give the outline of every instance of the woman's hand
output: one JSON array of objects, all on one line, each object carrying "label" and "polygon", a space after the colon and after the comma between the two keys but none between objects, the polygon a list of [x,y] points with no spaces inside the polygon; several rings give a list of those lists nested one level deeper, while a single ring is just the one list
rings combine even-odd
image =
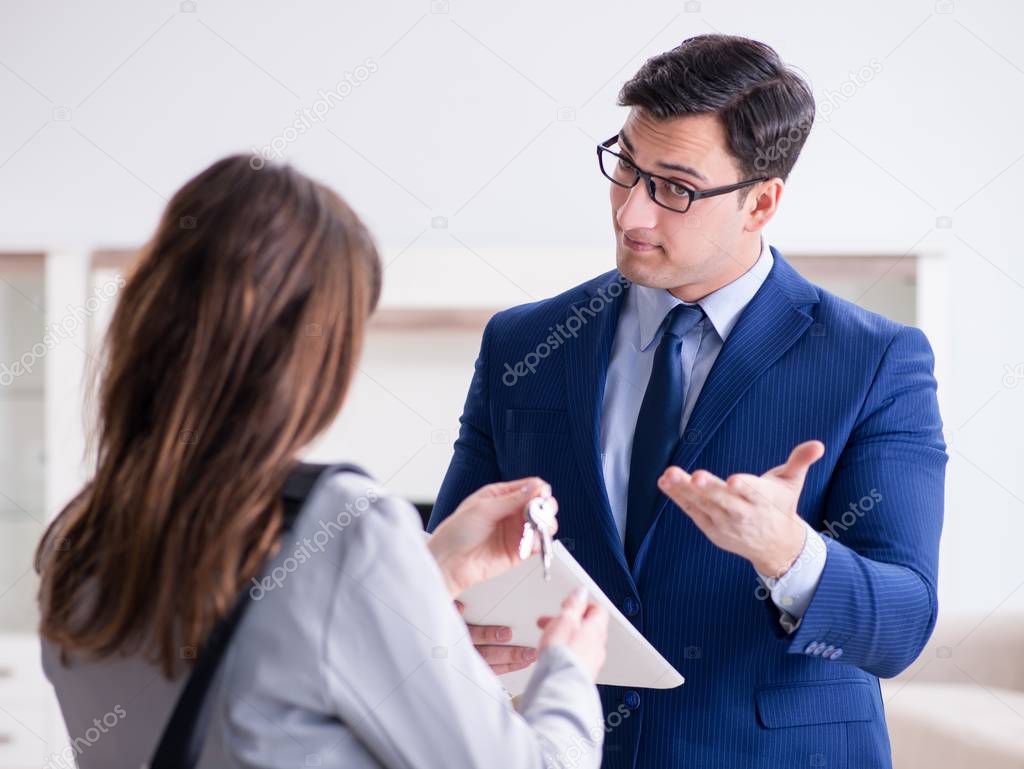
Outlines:
[{"label": "woman's hand", "polygon": [[569,647],[583,663],[592,681],[596,681],[597,676],[605,661],[607,648],[608,615],[605,609],[594,602],[588,602],[585,589],[580,588],[568,596],[562,603],[562,612],[556,617],[541,617],[536,624],[544,630],[539,646],[540,650],[552,646],[561,644]]},{"label": "woman's hand", "polygon": [[[472,585],[502,573],[520,562],[519,545],[523,530],[523,511],[528,501],[536,496],[550,497],[551,487],[540,478],[527,478],[484,486],[463,501],[455,511],[438,526],[428,541],[428,545],[443,574],[450,593],[455,597]],[[539,552],[540,538],[535,537],[533,552]],[[552,535],[557,529],[557,519],[552,520]],[[552,509],[557,514],[557,501],[552,498]]]}]

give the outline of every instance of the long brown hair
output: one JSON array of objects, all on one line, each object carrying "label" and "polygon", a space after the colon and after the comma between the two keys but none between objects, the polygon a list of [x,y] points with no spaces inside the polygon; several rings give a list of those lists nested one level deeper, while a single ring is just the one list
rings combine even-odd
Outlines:
[{"label": "long brown hair", "polygon": [[139,648],[171,678],[178,660],[191,658],[277,544],[282,514],[279,492],[299,450],[331,423],[341,408],[362,348],[365,325],[380,296],[381,266],[373,241],[356,215],[336,194],[290,167],[267,164],[258,158],[232,156],[214,164],[187,183],[170,201],[158,227],[123,289],[106,336],[99,378],[94,477],[50,525],[37,550],[35,567],[41,572],[41,634],[64,650],[98,658]]}]

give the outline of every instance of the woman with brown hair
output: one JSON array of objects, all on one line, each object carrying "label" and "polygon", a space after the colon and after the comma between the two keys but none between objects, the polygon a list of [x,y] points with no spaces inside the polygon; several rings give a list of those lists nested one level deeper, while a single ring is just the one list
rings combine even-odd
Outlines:
[{"label": "woman with brown hair", "polygon": [[320,477],[291,529],[285,530],[282,491],[296,470],[300,451],[338,416],[359,360],[366,324],[380,293],[381,267],[373,242],[356,215],[337,195],[287,166],[251,164],[249,156],[220,160],[185,185],[171,200],[155,234],[126,284],[109,327],[100,375],[95,475],[51,524],[38,549],[44,666],[57,691],[79,767],[138,767],[150,759],[197,656],[246,588],[251,600],[223,660],[208,706],[200,766],[539,767],[549,765],[583,739],[589,746],[574,765],[596,767],[601,758],[601,708],[593,681],[603,661],[607,616],[581,596],[568,597],[561,615],[546,623],[531,683],[515,712],[472,643],[451,599],[470,585],[515,565],[524,503],[551,490],[539,479],[523,479],[481,488],[427,541],[414,508],[355,471]]}]

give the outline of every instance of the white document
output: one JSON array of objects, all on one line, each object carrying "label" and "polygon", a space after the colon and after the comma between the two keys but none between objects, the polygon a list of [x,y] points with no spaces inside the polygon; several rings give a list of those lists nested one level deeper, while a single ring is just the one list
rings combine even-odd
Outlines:
[{"label": "white document", "polygon": [[[551,580],[545,582],[539,553],[497,577],[473,586],[457,597],[464,605],[464,619],[472,624],[509,626],[513,632],[509,644],[536,647],[542,634],[535,621],[542,616],[556,616],[560,611],[562,602],[576,587],[585,586],[591,599],[606,609],[609,614],[608,649],[606,661],[597,678],[597,683],[642,688],[668,689],[683,685],[684,679],[617,608],[560,542],[556,540],[552,549]],[[532,666],[499,677],[506,689],[514,696],[523,692],[533,670]]]}]

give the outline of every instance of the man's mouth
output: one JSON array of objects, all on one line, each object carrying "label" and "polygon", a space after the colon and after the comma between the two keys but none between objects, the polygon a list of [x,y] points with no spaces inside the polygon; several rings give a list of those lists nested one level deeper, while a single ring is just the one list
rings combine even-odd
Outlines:
[{"label": "man's mouth", "polygon": [[623,232],[622,234],[622,238],[624,246],[633,251],[638,252],[648,252],[660,248],[660,246],[645,242],[632,239]]}]

